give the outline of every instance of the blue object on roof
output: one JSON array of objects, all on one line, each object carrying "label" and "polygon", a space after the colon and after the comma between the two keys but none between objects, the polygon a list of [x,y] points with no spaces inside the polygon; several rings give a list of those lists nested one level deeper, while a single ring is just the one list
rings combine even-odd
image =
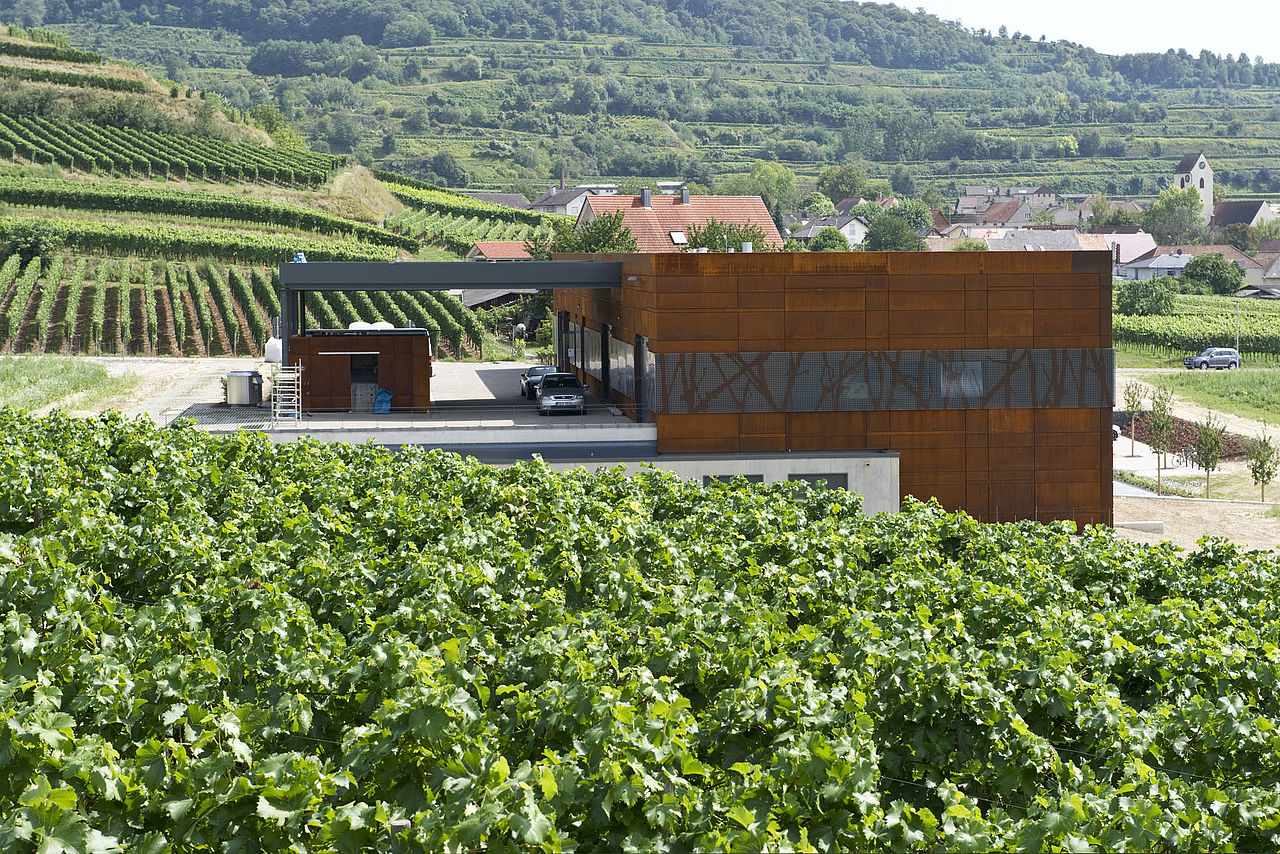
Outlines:
[{"label": "blue object on roof", "polygon": [[388,390],[379,388],[376,393],[372,411],[375,414],[389,414],[391,410],[392,393]]},{"label": "blue object on roof", "polygon": [[292,260],[293,263],[307,263],[307,260],[303,252],[299,252],[295,254]]}]

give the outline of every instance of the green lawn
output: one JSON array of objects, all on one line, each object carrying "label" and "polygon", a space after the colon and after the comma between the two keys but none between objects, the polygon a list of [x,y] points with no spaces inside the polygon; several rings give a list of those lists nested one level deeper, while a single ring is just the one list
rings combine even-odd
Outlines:
[{"label": "green lawn", "polygon": [[1142,380],[1167,389],[1177,396],[1213,410],[1247,418],[1274,423],[1280,421],[1280,368],[1231,371],[1187,371],[1176,373],[1143,375]]},{"label": "green lawn", "polygon": [[43,356],[37,357],[11,356],[0,358],[0,405],[6,405],[30,411],[65,402],[75,395],[74,405],[78,409],[85,408],[95,403],[125,394],[137,384],[137,378],[131,374],[111,378],[102,365],[72,357]]}]

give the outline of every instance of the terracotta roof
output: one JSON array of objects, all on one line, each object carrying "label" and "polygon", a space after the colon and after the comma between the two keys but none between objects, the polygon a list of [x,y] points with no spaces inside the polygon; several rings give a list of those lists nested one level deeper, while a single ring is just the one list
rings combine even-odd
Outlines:
[{"label": "terracotta roof", "polygon": [[1213,210],[1214,227],[1221,228],[1234,223],[1242,223],[1251,224],[1258,213],[1268,203],[1261,201],[1226,201],[1215,204]]},{"label": "terracotta roof", "polygon": [[1181,245],[1159,246],[1139,258],[1142,259],[1166,255],[1184,254],[1193,257],[1199,255],[1217,253],[1222,254],[1224,259],[1236,262],[1247,268],[1261,268],[1261,264],[1232,245]]},{"label": "terracotta roof", "polygon": [[1096,233],[1105,234],[1122,234],[1133,235],[1145,232],[1141,225],[1112,225],[1110,226],[1104,226],[1097,229]]},{"label": "terracotta roof", "polygon": [[1174,171],[1175,174],[1182,173],[1190,173],[1195,167],[1203,155],[1201,151],[1194,154],[1187,154],[1183,156]]},{"label": "terracotta roof", "polygon": [[1258,242],[1257,250],[1259,254],[1266,253],[1280,253],[1280,238],[1275,238],[1271,239],[1265,239]]},{"label": "terracotta roof", "polygon": [[480,255],[487,259],[527,259],[531,258],[522,241],[482,241],[474,243],[472,251],[468,252],[468,257],[472,257],[473,253]]},{"label": "terracotta roof", "polygon": [[692,196],[686,205],[680,195],[652,195],[650,209],[644,209],[641,196],[588,196],[579,221],[590,212],[595,216],[622,211],[625,224],[636,238],[638,252],[656,253],[681,251],[683,246],[673,242],[670,232],[684,232],[689,225],[703,226],[713,218],[729,224],[757,226],[764,230],[766,246],[781,248],[782,240],[760,196]]},{"label": "terracotta roof", "polygon": [[937,229],[941,232],[950,227],[951,223],[941,211],[936,209],[930,209],[933,227]]},{"label": "terracotta roof", "polygon": [[993,203],[981,216],[981,221],[989,223],[1006,223],[1013,218],[1024,203],[1021,199],[1012,199]]}]

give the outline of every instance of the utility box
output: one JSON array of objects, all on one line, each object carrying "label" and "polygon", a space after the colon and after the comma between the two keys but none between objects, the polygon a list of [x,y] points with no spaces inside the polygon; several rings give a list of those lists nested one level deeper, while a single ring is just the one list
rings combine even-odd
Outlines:
[{"label": "utility box", "polygon": [[363,382],[352,382],[351,387],[351,412],[372,412],[378,387],[377,383]]}]

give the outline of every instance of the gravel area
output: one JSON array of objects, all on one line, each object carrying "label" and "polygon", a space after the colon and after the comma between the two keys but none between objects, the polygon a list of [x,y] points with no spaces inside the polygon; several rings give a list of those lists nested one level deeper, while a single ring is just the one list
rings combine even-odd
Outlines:
[{"label": "gravel area", "polygon": [[1119,528],[1115,531],[1125,538],[1151,544],[1167,541],[1187,550],[1196,548],[1197,540],[1206,535],[1223,536],[1248,549],[1273,550],[1280,546],[1280,517],[1266,515],[1273,506],[1250,502],[1216,501],[1144,497],[1122,497],[1117,495],[1114,500],[1114,517],[1117,523],[1128,521],[1164,521],[1164,533],[1160,535]]}]

